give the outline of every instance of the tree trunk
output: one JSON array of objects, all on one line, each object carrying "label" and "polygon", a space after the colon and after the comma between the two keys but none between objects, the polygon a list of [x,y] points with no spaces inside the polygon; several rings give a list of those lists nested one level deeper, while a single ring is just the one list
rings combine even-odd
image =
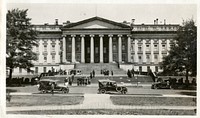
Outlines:
[{"label": "tree trunk", "polygon": [[186,69],[186,80],[188,80],[188,69]]},{"label": "tree trunk", "polygon": [[8,83],[10,86],[12,77],[13,68],[10,68],[9,72],[9,76],[8,80],[9,79]]},{"label": "tree trunk", "polygon": [[186,88],[188,88],[189,84],[188,76],[188,72],[189,72],[187,68],[186,70],[186,81],[185,79]]}]

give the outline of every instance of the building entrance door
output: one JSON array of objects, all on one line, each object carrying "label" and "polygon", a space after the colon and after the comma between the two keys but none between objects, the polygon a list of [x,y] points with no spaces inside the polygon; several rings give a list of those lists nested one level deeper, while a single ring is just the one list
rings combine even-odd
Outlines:
[{"label": "building entrance door", "polygon": [[90,38],[91,37],[87,36],[85,38],[85,63],[90,63]]},{"label": "building entrance door", "polygon": [[99,63],[100,61],[100,41],[99,37],[95,36],[94,39],[94,63]]},{"label": "building entrance door", "polygon": [[109,37],[107,36],[105,36],[103,42],[103,61],[104,63],[108,63],[109,61]]}]

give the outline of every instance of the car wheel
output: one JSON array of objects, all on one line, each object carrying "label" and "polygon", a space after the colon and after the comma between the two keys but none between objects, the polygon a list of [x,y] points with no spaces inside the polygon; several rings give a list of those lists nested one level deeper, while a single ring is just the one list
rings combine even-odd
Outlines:
[{"label": "car wheel", "polygon": [[69,89],[65,88],[63,88],[62,91],[64,93],[69,93]]},{"label": "car wheel", "polygon": [[117,92],[122,91],[122,87],[117,87],[116,90]]},{"label": "car wheel", "polygon": [[106,92],[106,90],[105,89],[101,89],[100,92],[101,94],[105,94]]},{"label": "car wheel", "polygon": [[40,90],[43,92],[41,93],[46,93],[46,91],[44,90]]},{"label": "car wheel", "polygon": [[155,85],[154,84],[154,89],[158,89],[159,88]]},{"label": "car wheel", "polygon": [[121,91],[122,94],[126,94],[127,91],[123,91],[125,90]]}]

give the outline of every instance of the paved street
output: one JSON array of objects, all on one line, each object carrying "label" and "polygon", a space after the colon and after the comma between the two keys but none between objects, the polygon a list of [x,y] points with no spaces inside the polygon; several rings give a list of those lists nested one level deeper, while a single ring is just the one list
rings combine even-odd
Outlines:
[{"label": "paved street", "polygon": [[[123,96],[120,94],[116,94],[118,93],[112,94],[97,94],[97,90],[98,90],[97,84],[91,84],[93,85],[85,86],[70,86],[70,93],[68,94],[64,94],[56,93],[53,95],[58,96],[77,96],[84,95],[84,100],[82,104],[75,105],[71,105],[53,106],[31,106],[11,107],[7,107],[7,111],[16,111],[37,110],[56,110],[61,109],[59,110],[70,109],[171,109],[188,110],[192,110],[196,108],[196,106],[139,106],[119,105],[115,105],[111,102],[110,97],[111,96]],[[141,83],[140,87],[130,86],[128,86],[128,92],[125,96],[129,96],[156,97],[190,97],[194,98],[197,96],[193,96],[185,94],[183,93],[192,93],[196,91],[192,90],[181,90],[165,89],[161,89],[153,90],[155,89],[150,89],[150,85],[147,84],[143,85]],[[10,94],[12,95],[45,95],[47,96],[52,94],[42,94],[38,92],[37,87],[38,86],[28,86],[26,87],[13,87],[9,89],[17,89],[17,92],[13,93]]]}]

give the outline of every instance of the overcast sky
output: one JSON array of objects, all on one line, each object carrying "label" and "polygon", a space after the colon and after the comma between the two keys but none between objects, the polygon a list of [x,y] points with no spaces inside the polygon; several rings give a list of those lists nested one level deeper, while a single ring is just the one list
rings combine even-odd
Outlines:
[{"label": "overcast sky", "polygon": [[153,19],[154,21],[157,17],[159,19],[159,23],[163,22],[165,18],[168,25],[169,24],[181,24],[183,20],[191,19],[192,17],[196,22],[197,16],[197,6],[194,4],[126,4],[84,4],[56,3],[50,3],[52,4],[46,3],[14,3],[15,4],[11,3],[7,4],[7,9],[19,8],[20,9],[29,9],[28,12],[28,17],[32,18],[32,23],[35,24],[39,24],[48,23],[52,24],[56,18],[59,19],[59,24],[61,24],[66,21],[68,20],[72,22],[80,21],[89,18],[96,16],[102,17],[111,20],[119,22],[123,22],[125,20],[129,22],[132,20],[130,19],[135,19],[135,23],[138,24],[144,23],[145,24],[153,24]]}]

